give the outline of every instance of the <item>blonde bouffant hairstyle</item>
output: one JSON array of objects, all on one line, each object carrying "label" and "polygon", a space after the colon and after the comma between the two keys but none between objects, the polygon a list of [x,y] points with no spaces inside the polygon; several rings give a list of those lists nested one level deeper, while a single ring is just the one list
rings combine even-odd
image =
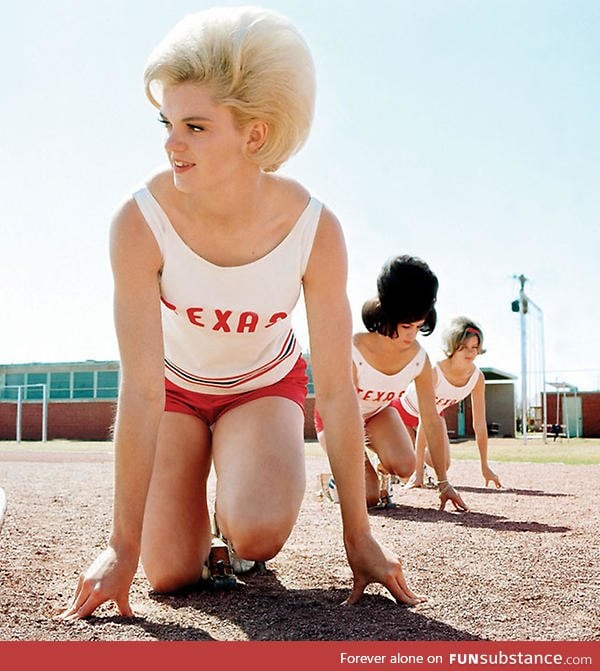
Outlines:
[{"label": "blonde bouffant hairstyle", "polygon": [[453,354],[461,348],[469,337],[474,336],[478,337],[478,346],[479,354],[483,354],[486,350],[483,347],[483,333],[481,328],[476,322],[465,316],[458,316],[453,319],[443,334],[443,348],[444,354],[448,357],[452,357]]},{"label": "blonde bouffant hairstyle", "polygon": [[249,6],[237,7],[218,7],[186,16],[170,30],[149,57],[144,74],[145,92],[152,104],[160,108],[163,87],[186,82],[208,86],[218,103],[230,108],[240,129],[254,121],[262,121],[269,127],[264,144],[250,156],[265,172],[275,171],[306,142],[312,122],[315,102],[315,74],[313,61],[307,44],[296,28],[288,19],[273,11]]}]

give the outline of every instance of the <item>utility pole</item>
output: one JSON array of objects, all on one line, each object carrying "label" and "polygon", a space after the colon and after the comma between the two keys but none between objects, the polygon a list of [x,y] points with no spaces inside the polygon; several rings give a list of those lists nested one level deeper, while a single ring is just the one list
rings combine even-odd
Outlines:
[{"label": "utility pole", "polygon": [[521,358],[521,394],[522,432],[523,442],[527,441],[527,422],[528,408],[527,385],[527,337],[526,316],[529,311],[530,307],[535,309],[538,314],[540,322],[541,347],[542,387],[541,392],[542,414],[542,427],[544,443],[546,442],[547,428],[547,421],[545,363],[543,321],[543,314],[541,309],[534,302],[529,299],[525,293],[525,283],[529,280],[522,274],[514,277],[520,284],[519,299],[512,302],[512,312],[520,312]]},{"label": "utility pole", "polygon": [[520,311],[521,354],[521,385],[522,423],[521,421],[523,442],[527,441],[527,410],[528,406],[527,395],[527,346],[526,323],[526,316],[528,309],[528,302],[524,291],[525,283],[527,279],[522,273],[518,278],[520,285],[519,299]]}]

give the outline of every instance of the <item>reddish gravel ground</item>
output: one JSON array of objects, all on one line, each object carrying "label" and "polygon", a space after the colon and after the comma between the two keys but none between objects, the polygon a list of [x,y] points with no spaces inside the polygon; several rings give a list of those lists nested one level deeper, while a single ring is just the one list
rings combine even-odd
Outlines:
[{"label": "reddish gravel ground", "polygon": [[370,641],[410,640],[475,641],[599,641],[599,498],[600,466],[569,466],[558,464],[496,463],[505,488],[497,491],[483,488],[477,461],[455,461],[449,475],[473,512],[438,512],[436,492],[429,490],[394,491],[399,508],[369,513],[375,535],[401,555],[409,585],[429,601],[413,608],[396,605],[379,586],[371,586],[360,604],[347,609],[338,606],[349,593],[351,578],[340,539],[339,507],[315,495],[316,475],[327,469],[324,457],[307,455],[307,492],[296,528],[281,553],[267,564],[267,572],[248,575],[236,591],[216,594],[201,588],[170,596],[153,595],[140,569],[131,589],[135,618],[123,620],[112,606],[102,606],[91,620],[68,624],[53,619],[70,597],[79,571],[93,559],[106,540],[110,523],[112,487],[112,457],[106,445],[80,452],[54,450],[51,442],[44,451],[5,445],[0,449],[0,485],[7,494],[7,508],[0,539],[0,640],[13,641],[289,640]]}]

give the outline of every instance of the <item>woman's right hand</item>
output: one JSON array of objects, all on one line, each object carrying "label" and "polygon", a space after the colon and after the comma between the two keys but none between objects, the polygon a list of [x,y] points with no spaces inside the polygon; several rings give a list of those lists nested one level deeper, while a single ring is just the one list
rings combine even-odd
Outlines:
[{"label": "woman's right hand", "polygon": [[60,619],[72,621],[90,616],[97,607],[106,602],[111,600],[115,602],[121,615],[127,617],[134,616],[129,603],[129,590],[138,565],[138,554],[118,553],[110,544],[95,560],[84,573],[80,575],[76,591],[68,607],[59,615]]},{"label": "woman's right hand", "polygon": [[425,597],[415,594],[408,586],[405,579],[400,559],[392,552],[377,542],[369,531],[352,541],[345,543],[348,560],[353,574],[353,587],[350,596],[344,601],[344,605],[353,605],[361,599],[367,586],[372,583],[379,583],[386,587],[392,596],[399,603],[405,603],[409,605],[416,605],[427,600]]},{"label": "woman's right hand", "polygon": [[439,481],[438,485],[440,501],[440,505],[439,510],[444,510],[449,500],[453,505],[457,511],[469,512],[469,509],[458,492],[447,482],[443,482]]}]

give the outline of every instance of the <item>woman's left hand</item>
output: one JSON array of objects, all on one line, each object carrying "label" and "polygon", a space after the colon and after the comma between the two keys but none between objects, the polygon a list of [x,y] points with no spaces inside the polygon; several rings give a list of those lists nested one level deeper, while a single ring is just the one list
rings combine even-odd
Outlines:
[{"label": "woman's left hand", "polygon": [[482,468],[482,473],[487,487],[491,481],[495,486],[498,489],[502,487],[498,476],[488,467]]},{"label": "woman's left hand", "polygon": [[346,550],[349,563],[353,573],[353,588],[351,594],[343,604],[350,605],[357,603],[363,595],[365,588],[372,583],[379,583],[385,586],[397,601],[410,605],[414,605],[426,601],[425,597],[416,595],[407,585],[399,558],[384,546],[379,545],[369,532],[353,543],[346,543]]}]

